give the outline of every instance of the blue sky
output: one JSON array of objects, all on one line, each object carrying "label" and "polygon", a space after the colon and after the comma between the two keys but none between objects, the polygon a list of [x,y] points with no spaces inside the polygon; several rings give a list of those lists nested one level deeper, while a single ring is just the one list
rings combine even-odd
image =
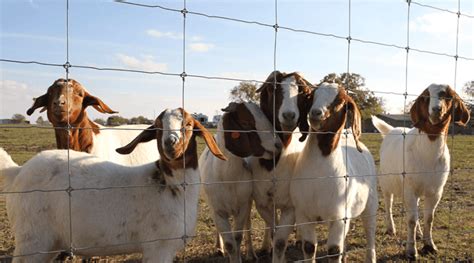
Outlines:
[{"label": "blue sky", "polygon": [[[183,65],[183,19],[180,13],[128,5],[111,1],[81,0],[70,0],[69,19],[69,61],[74,65],[134,69],[181,74]],[[272,28],[188,14],[186,22],[186,72],[189,74],[263,81],[273,69],[274,33]],[[1,0],[0,58],[63,64],[66,60],[66,1]],[[101,98],[124,117],[143,115],[152,118],[166,108],[174,108],[182,105],[182,85],[180,77],[72,68],[69,75],[84,85],[91,93]],[[283,71],[299,71],[313,83],[317,83],[328,73],[335,72],[339,73],[347,71],[347,40],[296,32],[280,29],[277,36],[276,68]],[[385,99],[387,111],[399,113],[403,107],[403,97],[383,94],[376,91],[404,93],[405,87],[405,50],[361,43],[354,40],[351,44],[349,70],[365,77],[367,86]],[[353,0],[351,7],[351,37],[406,47],[407,3],[401,0]],[[0,118],[9,118],[15,113],[24,113],[31,106],[32,98],[43,94],[55,79],[66,77],[64,68],[0,62]],[[296,1],[278,0],[278,25],[339,36],[348,37],[348,1]],[[410,47],[454,55],[456,46],[456,15],[412,4],[410,20]],[[474,79],[474,61],[460,59],[458,63],[457,82],[454,83],[454,58],[411,51],[409,57],[408,90],[409,94],[418,94],[431,83],[447,83],[460,89],[465,82]],[[187,9],[191,11],[271,24],[275,24],[274,1],[187,0]],[[229,91],[238,81],[211,80],[199,78],[186,78],[184,105],[190,112],[203,112],[211,117],[228,104]],[[474,58],[474,19],[461,16],[459,32],[459,56]],[[457,0],[418,1],[457,12]],[[182,1],[141,1],[136,2],[160,5],[181,10]],[[473,0],[461,0],[461,12],[473,16],[474,12]],[[109,117],[89,110],[92,117]],[[35,113],[30,119],[34,121],[41,114]]]}]

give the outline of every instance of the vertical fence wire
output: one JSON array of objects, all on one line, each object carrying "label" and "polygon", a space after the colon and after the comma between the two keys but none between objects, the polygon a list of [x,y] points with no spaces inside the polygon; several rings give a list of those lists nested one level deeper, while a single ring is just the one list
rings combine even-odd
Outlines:
[{"label": "vertical fence wire", "polygon": [[[72,257],[74,253],[73,227],[72,210],[72,193],[73,191],[71,179],[70,158],[70,141],[68,138],[67,143],[67,165],[68,183],[68,187],[66,191],[68,195],[68,202],[69,224],[69,257]],[[66,99],[66,104],[69,112],[69,105],[70,91],[71,93],[69,82],[70,67],[69,56],[69,0],[66,0],[66,57],[66,61],[64,65],[66,77],[66,90],[67,94]],[[70,135],[73,129],[71,126],[70,121],[69,114],[67,114],[67,126],[66,130]]]},{"label": "vertical fence wire", "polygon": [[[181,134],[186,142],[186,120],[184,114],[184,110],[186,109],[185,104],[185,90],[186,84],[185,86],[186,76],[186,19],[187,17],[186,0],[183,0],[183,8],[181,12],[183,16],[183,25],[182,30],[183,30],[182,53],[182,76],[181,74],[182,82],[182,100],[183,116]],[[187,216],[186,205],[187,205],[186,196],[187,185],[186,178],[186,154],[183,154],[183,179],[182,186],[184,190],[183,193],[183,205],[184,203],[183,210],[183,214],[184,216],[183,221],[183,225],[184,229],[182,239],[184,243],[183,256],[184,262],[186,262],[186,258],[187,254],[186,255],[187,233],[187,219],[186,221]]]},{"label": "vertical fence wire", "polygon": [[[403,231],[404,221],[407,213],[405,205],[405,186],[407,173],[406,170],[406,134],[406,128],[404,128],[402,132],[403,139],[402,163],[402,183],[401,200],[402,198],[401,207],[401,213],[399,230],[399,234],[402,235]],[[410,16],[411,0],[406,0],[407,6],[407,14],[406,37],[406,42],[405,73],[405,82],[404,103],[403,112],[406,117],[407,106],[408,86],[409,59],[410,43]],[[402,126],[407,127],[408,125],[405,116],[403,120],[404,125]],[[402,240],[400,240],[400,248],[402,251],[404,247]],[[392,193],[389,197],[395,199],[395,197]],[[393,201],[391,201],[392,210],[393,208]],[[393,213],[390,215],[393,217]]]},{"label": "vertical fence wire", "polygon": [[[455,151],[455,122],[453,118],[451,121],[451,146],[452,156],[450,159],[450,164],[449,175],[448,179],[450,180],[449,186],[449,190],[450,194],[448,207],[449,211],[448,216],[448,232],[446,236],[446,244],[444,252],[445,252],[445,259],[447,258],[447,254],[451,246],[451,231],[452,213],[454,200],[454,196],[453,192],[455,191],[454,187],[455,181],[454,163],[453,159]],[[460,8],[460,0],[457,0],[458,6],[456,16],[457,16],[456,23],[456,40],[455,45],[454,68],[454,82],[453,87],[456,92],[457,86],[458,60],[459,42],[459,32],[461,11]],[[454,118],[455,107],[452,107],[451,117]],[[448,135],[446,135],[444,139],[448,140]],[[448,144],[447,140],[445,144]]]},{"label": "vertical fence wire", "polygon": [[[183,0],[183,9],[179,10],[160,7],[162,10],[173,12],[181,12],[183,16],[182,69],[182,74],[168,74],[180,76],[182,84],[181,91],[181,105],[185,110],[185,82],[188,75],[186,71],[186,19],[188,13],[214,18],[231,20],[235,22],[250,23],[259,26],[270,26],[274,28],[273,62],[273,70],[277,71],[277,56],[278,28],[284,28],[291,31],[320,35],[327,37],[336,37],[338,36],[282,27],[278,26],[278,0],[274,0],[274,7],[275,25],[267,25],[256,21],[251,22],[232,18],[213,16],[195,12],[191,12],[186,9],[186,0]],[[469,15],[461,14],[460,0],[458,0],[456,35],[456,50],[454,56],[437,52],[410,48],[410,11],[412,3],[421,6],[426,6],[410,0],[406,0],[407,6],[407,21],[405,65],[405,92],[401,94],[404,98],[404,104],[403,111],[405,116],[407,112],[409,58],[410,50],[437,55],[454,57],[454,91],[457,87],[458,65],[458,59],[474,60],[474,59],[459,56],[459,39],[460,17],[474,18]],[[71,92],[69,88],[69,81],[71,65],[69,55],[69,28],[70,2],[66,0],[66,63],[62,65],[32,61],[17,61],[0,58],[0,61],[25,64],[37,64],[45,66],[62,66],[65,70],[67,93]],[[73,256],[75,251],[73,235],[73,229],[72,192],[80,189],[73,189],[71,175],[69,140],[68,141],[67,160],[68,188],[64,190],[68,195],[69,225],[69,255]],[[450,193],[448,223],[445,251],[445,258],[451,246],[452,232],[451,224],[454,201],[453,193],[455,180],[454,175],[454,158],[450,158]],[[348,35],[345,39],[347,40],[347,74],[350,75],[351,40],[369,44],[375,44],[395,47],[397,46],[351,38],[351,0],[348,0]],[[405,204],[405,183],[407,175],[406,166],[406,130],[402,130],[403,148],[402,156],[403,160],[402,181],[402,204]],[[346,236],[348,215],[347,199],[348,197],[349,175],[347,170],[344,179],[345,181],[345,216],[341,219],[344,223],[344,237]],[[184,233],[181,238],[184,243],[184,261],[187,261],[186,246],[188,238],[186,216],[186,196],[184,202],[184,219],[183,223]],[[87,68],[99,70],[128,71],[139,73],[167,75],[161,72],[149,72],[133,70],[109,69],[81,66],[77,64],[77,68]],[[277,230],[278,214],[275,200],[273,197],[273,226],[271,230],[274,235]],[[275,192],[278,179],[276,172],[276,158],[275,153],[273,157],[272,186]],[[276,128],[275,92],[273,91],[273,134],[275,140],[278,132]],[[411,213],[415,211],[408,211],[401,205],[400,232],[404,225],[403,221],[407,212]],[[451,148],[454,153],[455,139],[455,129],[453,120],[451,136]],[[60,128],[70,133],[79,127],[72,127],[67,114],[67,127]],[[344,238],[344,250],[339,254],[345,257],[347,253],[347,244]],[[184,189],[189,185],[186,181],[186,174],[184,174],[183,181],[181,185]],[[193,77],[199,77],[211,79],[220,79],[215,77],[194,75]],[[347,148],[349,134],[346,129],[344,133]],[[274,91],[278,82],[274,74],[273,87]],[[346,150],[345,155],[346,169],[348,166],[348,155]],[[65,104],[69,107],[69,96],[67,96]],[[183,168],[186,168],[185,156],[183,158]],[[348,91],[348,76],[346,82],[346,91]],[[185,130],[181,129],[182,135],[186,136]],[[404,127],[408,124],[404,117]],[[403,247],[403,241],[400,241],[400,246]],[[160,6],[146,6],[150,7],[158,7]],[[132,4],[136,5],[145,6],[140,4]],[[237,79],[227,79],[235,81]]]},{"label": "vertical fence wire", "polygon": [[[348,153],[349,149],[348,144],[349,137],[348,130],[349,129],[347,115],[348,117],[349,106],[348,102],[345,105],[346,116],[346,120],[344,133],[345,141],[345,153],[344,151],[345,159],[345,164],[344,186],[344,196],[345,194],[344,203],[344,218],[342,219],[343,223],[343,235],[342,233],[343,240],[342,244],[344,248],[339,253],[344,258],[346,257],[347,249],[347,243],[346,238],[348,231],[348,201],[349,177],[349,157]],[[351,46],[351,0],[348,0],[348,25],[347,48],[347,61],[346,70],[347,74],[345,84],[345,90],[348,96],[349,94],[350,68]],[[353,121],[357,121],[355,115]],[[352,130],[352,132],[354,135],[356,131]],[[330,252],[328,249],[328,257]]]}]

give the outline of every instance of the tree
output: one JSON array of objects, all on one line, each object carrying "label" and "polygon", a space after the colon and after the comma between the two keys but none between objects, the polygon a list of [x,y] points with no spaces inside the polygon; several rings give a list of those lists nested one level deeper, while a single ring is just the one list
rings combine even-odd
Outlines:
[{"label": "tree", "polygon": [[230,99],[233,101],[238,102],[242,102],[246,101],[251,102],[258,103],[260,99],[260,94],[256,91],[257,89],[255,83],[247,82],[240,82],[239,85],[234,87],[230,92]]},{"label": "tree", "polygon": [[24,123],[26,120],[25,116],[21,114],[17,114],[19,113],[15,114],[12,116],[12,120],[18,123]]},{"label": "tree", "polygon": [[106,121],[105,120],[100,118],[96,118],[95,120],[94,118],[94,122],[95,122],[103,126],[107,125],[106,124]]},{"label": "tree", "polygon": [[355,73],[343,73],[339,75],[335,73],[331,73],[327,75],[320,82],[338,83],[344,85],[350,95],[358,106],[360,111],[361,111],[362,119],[368,119],[372,115],[376,115],[384,112],[383,103],[383,99],[375,96],[373,92],[366,88],[365,87],[365,78],[359,74]]},{"label": "tree", "polygon": [[128,123],[128,119],[125,118],[118,115],[113,115],[115,116],[110,116],[107,120],[107,126],[117,126],[121,125],[126,124]]},{"label": "tree", "polygon": [[134,117],[130,119],[129,124],[152,124],[153,122],[152,120],[145,118],[147,117],[141,116],[137,116],[139,117]]},{"label": "tree", "polygon": [[474,80],[470,81],[469,81],[464,84],[463,88],[463,92],[468,96],[474,98]]}]

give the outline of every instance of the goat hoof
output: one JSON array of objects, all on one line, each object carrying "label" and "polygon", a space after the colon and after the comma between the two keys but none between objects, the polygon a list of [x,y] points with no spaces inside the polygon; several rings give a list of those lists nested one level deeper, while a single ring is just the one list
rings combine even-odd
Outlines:
[{"label": "goat hoof", "polygon": [[433,247],[435,246],[429,245],[424,245],[422,249],[421,248],[421,253],[425,255],[429,254],[433,254],[433,255],[437,254],[437,248]]},{"label": "goat hoof", "polygon": [[415,252],[407,252],[406,255],[407,260],[410,261],[416,261],[417,257],[417,253]]}]

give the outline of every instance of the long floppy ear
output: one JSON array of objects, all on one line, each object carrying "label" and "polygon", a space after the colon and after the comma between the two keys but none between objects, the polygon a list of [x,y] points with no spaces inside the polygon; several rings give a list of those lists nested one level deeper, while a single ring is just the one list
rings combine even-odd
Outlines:
[{"label": "long floppy ear", "polygon": [[356,143],[356,147],[359,152],[362,152],[362,148],[360,146],[361,126],[361,115],[359,110],[356,104],[352,98],[348,96],[347,97],[348,109],[349,113],[348,120],[349,118],[352,124],[352,133],[354,137]]},{"label": "long floppy ear", "polygon": [[314,94],[314,90],[312,92],[306,95],[304,94],[300,94],[298,98],[298,104],[300,113],[298,122],[298,126],[301,133],[301,137],[299,139],[300,142],[302,142],[306,139],[309,134],[310,129],[307,117],[312,106]]},{"label": "long floppy ear", "polygon": [[249,139],[249,134],[245,132],[240,132],[241,128],[237,121],[233,118],[231,113],[226,113],[222,118],[223,122],[224,136],[224,140],[226,149],[235,155],[244,158],[252,155],[252,146]]},{"label": "long floppy ear", "polygon": [[212,135],[200,122],[193,118],[194,126],[194,127],[199,129],[201,131],[195,131],[193,132],[197,132],[198,135],[202,136],[208,147],[211,152],[217,157],[222,160],[227,160],[226,156],[224,155],[218,147]]},{"label": "long floppy ear", "polygon": [[139,135],[128,144],[125,146],[116,149],[116,153],[117,152],[121,154],[128,154],[132,152],[135,149],[138,144],[150,141],[154,139],[156,139],[156,127],[157,126],[153,125],[142,131]]},{"label": "long floppy ear", "polygon": [[428,120],[427,109],[429,101],[429,97],[430,95],[428,89],[425,89],[422,94],[418,96],[411,108],[410,113],[413,124],[414,127],[418,128],[422,127],[420,125]]},{"label": "long floppy ear", "polygon": [[464,127],[469,122],[470,118],[470,112],[462,100],[459,96],[460,95],[455,94],[455,96],[453,96],[454,110],[454,120],[455,124],[459,125]]},{"label": "long floppy ear", "polygon": [[267,88],[270,87],[272,88],[273,91],[273,87],[275,84],[275,79],[277,83],[278,82],[281,82],[285,73],[283,73],[277,70],[275,70],[270,74],[260,88],[255,91],[260,92],[261,92]]},{"label": "long floppy ear", "polygon": [[108,114],[119,113],[116,111],[114,111],[100,99],[94,96],[93,96],[86,92],[85,95],[83,102],[83,107],[84,109],[89,106],[93,106],[96,110],[102,113],[110,113]]},{"label": "long floppy ear", "polygon": [[27,115],[30,116],[37,108],[44,107],[40,112],[41,112],[45,111],[48,103],[49,97],[48,93],[45,94],[35,99],[33,104],[27,111]]}]

